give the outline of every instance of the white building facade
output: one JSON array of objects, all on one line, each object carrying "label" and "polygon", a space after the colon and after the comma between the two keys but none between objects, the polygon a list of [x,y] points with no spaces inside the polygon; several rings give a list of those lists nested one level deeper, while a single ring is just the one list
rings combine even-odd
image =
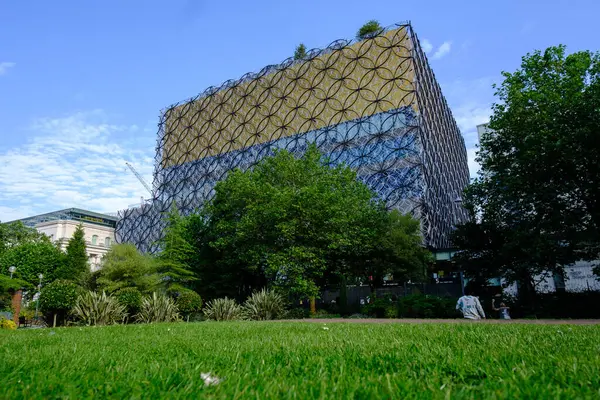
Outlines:
[{"label": "white building facade", "polygon": [[62,250],[65,250],[69,240],[73,235],[77,227],[82,224],[85,234],[85,238],[88,257],[91,270],[95,271],[100,268],[102,258],[108,251],[111,246],[115,241],[115,228],[117,217],[111,215],[103,214],[75,208],[70,208],[23,219],[20,221],[27,226],[36,228],[40,232],[46,234],[53,242],[57,242]]}]

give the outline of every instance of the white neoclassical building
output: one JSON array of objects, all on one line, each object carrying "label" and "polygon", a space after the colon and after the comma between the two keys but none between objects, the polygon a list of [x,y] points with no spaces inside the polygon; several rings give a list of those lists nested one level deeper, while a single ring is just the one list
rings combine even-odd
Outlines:
[{"label": "white neoclassical building", "polygon": [[27,226],[36,228],[40,232],[46,234],[53,241],[59,243],[61,248],[65,250],[69,240],[73,235],[78,225],[82,223],[85,233],[85,237],[90,264],[92,271],[99,269],[102,257],[108,250],[115,240],[115,227],[117,219],[116,215],[103,214],[75,208],[66,209],[21,219],[21,222]]}]

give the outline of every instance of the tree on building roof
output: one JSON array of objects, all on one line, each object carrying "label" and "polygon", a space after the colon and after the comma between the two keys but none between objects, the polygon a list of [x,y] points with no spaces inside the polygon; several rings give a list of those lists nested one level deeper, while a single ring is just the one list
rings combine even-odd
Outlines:
[{"label": "tree on building roof", "polygon": [[357,40],[363,40],[375,36],[380,33],[383,29],[377,20],[370,20],[361,27],[358,31],[356,37]]}]

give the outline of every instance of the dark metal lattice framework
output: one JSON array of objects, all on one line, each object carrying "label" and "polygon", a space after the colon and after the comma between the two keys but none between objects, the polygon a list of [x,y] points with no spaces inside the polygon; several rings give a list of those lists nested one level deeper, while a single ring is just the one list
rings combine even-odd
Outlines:
[{"label": "dark metal lattice framework", "polygon": [[453,225],[466,218],[466,212],[455,201],[469,181],[466,149],[461,135],[411,26],[405,24],[395,26],[363,41],[336,41],[323,50],[311,50],[305,59],[296,61],[289,59],[278,65],[265,67],[260,71],[206,90],[198,96],[168,108],[161,114],[155,162],[153,198],[145,205],[120,212],[115,235],[119,242],[133,242],[141,251],[154,252],[165,223],[164,215],[174,201],[183,214],[189,214],[213,197],[215,184],[234,168],[248,169],[277,149],[286,149],[295,154],[302,154],[310,143],[315,143],[333,164],[344,163],[357,171],[357,175],[385,201],[388,207],[411,213],[420,219],[425,244],[433,248],[449,248],[448,235]]}]

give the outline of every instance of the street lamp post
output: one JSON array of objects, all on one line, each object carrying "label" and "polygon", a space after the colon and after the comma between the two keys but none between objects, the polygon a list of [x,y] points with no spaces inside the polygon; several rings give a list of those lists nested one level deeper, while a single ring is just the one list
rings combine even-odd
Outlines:
[{"label": "street lamp post", "polygon": [[10,275],[10,279],[14,278],[13,277],[13,273],[16,271],[16,267],[14,266],[10,266],[9,269]]},{"label": "street lamp post", "polygon": [[39,280],[38,291],[38,295],[36,305],[35,318],[37,322],[38,317],[39,303],[40,300],[42,283],[43,275],[41,272],[38,276],[40,281]]}]

